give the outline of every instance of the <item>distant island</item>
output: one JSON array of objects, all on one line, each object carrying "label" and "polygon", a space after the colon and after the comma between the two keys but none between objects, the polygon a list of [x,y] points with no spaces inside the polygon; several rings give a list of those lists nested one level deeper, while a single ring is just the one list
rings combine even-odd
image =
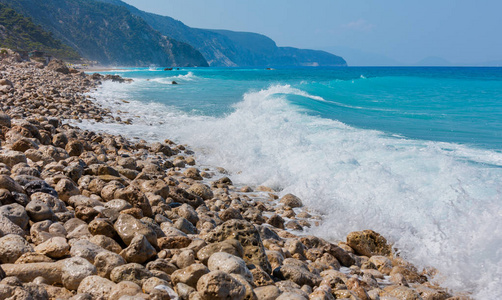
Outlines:
[{"label": "distant island", "polygon": [[[221,67],[337,66],[347,66],[346,62],[343,58],[324,51],[292,48],[293,47],[278,47],[273,40],[263,35],[255,33],[191,28],[170,17],[144,12],[119,0],[48,0],[44,1],[34,0],[0,0],[2,15],[17,13],[15,19],[9,18],[0,20],[0,46],[28,51],[41,50],[64,59],[76,59],[80,57],[104,65],[127,66],[202,67],[210,66]],[[9,25],[14,20],[23,20],[17,27],[15,33]],[[12,36],[23,36],[24,42],[13,42]],[[33,34],[34,28],[46,35]],[[34,36],[47,36],[42,41]]]}]

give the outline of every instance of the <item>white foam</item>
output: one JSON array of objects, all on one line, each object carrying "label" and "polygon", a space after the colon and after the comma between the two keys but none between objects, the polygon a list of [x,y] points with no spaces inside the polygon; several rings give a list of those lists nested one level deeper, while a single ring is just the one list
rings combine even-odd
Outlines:
[{"label": "white foam", "polygon": [[333,240],[342,239],[352,230],[373,229],[387,237],[402,251],[401,255],[420,266],[435,266],[445,275],[443,285],[454,289],[472,291],[479,300],[502,296],[502,154],[494,151],[475,149],[453,144],[411,140],[389,136],[377,131],[356,129],[339,122],[306,115],[287,102],[286,95],[293,94],[312,98],[316,97],[289,86],[277,86],[244,95],[243,100],[234,106],[236,111],[222,118],[217,118],[188,115],[157,103],[147,104],[135,101],[126,104],[112,99],[126,97],[130,86],[111,83],[106,83],[95,95],[100,103],[113,109],[128,110],[131,116],[140,116],[132,126],[81,123],[84,128],[94,129],[99,128],[112,132],[154,140],[168,138],[191,145],[198,153],[198,161],[207,164],[221,166],[232,172],[232,181],[243,184],[265,185],[282,189],[282,194],[291,192],[301,197],[306,205],[325,213],[324,223],[310,232]]}]

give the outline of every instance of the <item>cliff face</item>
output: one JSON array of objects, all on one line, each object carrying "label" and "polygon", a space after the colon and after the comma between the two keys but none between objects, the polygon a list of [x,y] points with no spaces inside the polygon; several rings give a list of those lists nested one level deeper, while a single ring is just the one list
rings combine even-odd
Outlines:
[{"label": "cliff face", "polygon": [[75,49],[85,58],[98,61],[103,64],[110,65],[147,66],[153,64],[163,66],[204,66],[208,65],[201,53],[188,44],[184,43],[163,35],[149,25],[142,19],[130,13],[126,8],[92,0],[0,0],[24,15],[32,18],[34,22],[38,24]]},{"label": "cliff face", "polygon": [[102,2],[124,7],[134,15],[143,19],[153,28],[165,35],[188,44],[200,51],[211,66],[239,66],[243,67],[256,66],[347,66],[343,58],[324,51],[305,50],[287,47],[278,47],[272,39],[260,34],[245,32],[237,32],[225,30],[212,30],[192,28],[170,17],[144,12],[119,0],[97,0]]},{"label": "cliff face", "polygon": [[75,50],[56,39],[49,33],[43,30],[41,27],[34,24],[31,19],[25,17],[6,5],[0,3],[0,47],[8,48],[16,50],[22,50],[26,51],[35,50],[39,50],[56,57],[68,60],[76,60],[80,58],[79,54]]}]

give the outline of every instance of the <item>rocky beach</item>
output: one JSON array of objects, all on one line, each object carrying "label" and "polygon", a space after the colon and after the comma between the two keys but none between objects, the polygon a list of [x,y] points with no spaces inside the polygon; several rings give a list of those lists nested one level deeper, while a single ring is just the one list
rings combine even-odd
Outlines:
[{"label": "rocky beach", "polygon": [[86,93],[95,89],[106,79],[127,84],[128,80],[117,76],[90,75],[67,67],[61,62],[53,61],[47,66],[37,62],[23,61],[13,52],[5,51],[0,63],[0,299],[320,299],[384,300],[398,299],[449,300],[471,299],[466,295],[457,295],[441,287],[434,279],[435,269],[419,269],[397,255],[392,243],[372,230],[351,232],[344,241],[330,241],[302,233],[306,228],[323,225],[322,216],[304,206],[301,199],[291,194],[283,195],[266,186],[236,186],[223,168],[204,168],[197,164],[197,155],[187,145],[178,145],[169,140],[152,143],[131,140],[104,132],[83,130],[71,124],[83,119],[130,124],[132,120],[123,120],[97,105]]}]

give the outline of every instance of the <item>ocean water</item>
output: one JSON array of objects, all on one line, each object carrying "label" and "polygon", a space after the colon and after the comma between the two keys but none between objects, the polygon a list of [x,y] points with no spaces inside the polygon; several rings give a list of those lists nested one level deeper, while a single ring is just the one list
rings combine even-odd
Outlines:
[{"label": "ocean water", "polygon": [[270,186],[284,193],[293,193],[302,198],[305,204],[323,214],[325,219],[320,227],[307,231],[333,241],[343,240],[350,231],[373,229],[386,237],[400,250],[400,254],[420,267],[433,266],[441,272],[435,279],[451,289],[470,292],[476,299],[494,299],[502,296],[502,68],[302,68],[278,70],[198,68],[169,71],[152,68],[119,70],[110,72],[134,79],[132,84],[106,83],[91,95],[101,104],[112,109],[123,119],[133,119],[134,125],[80,123],[80,127],[103,130],[153,141],[169,139],[188,144],[196,151],[198,161],[206,165],[221,166],[230,171],[233,183]]}]

